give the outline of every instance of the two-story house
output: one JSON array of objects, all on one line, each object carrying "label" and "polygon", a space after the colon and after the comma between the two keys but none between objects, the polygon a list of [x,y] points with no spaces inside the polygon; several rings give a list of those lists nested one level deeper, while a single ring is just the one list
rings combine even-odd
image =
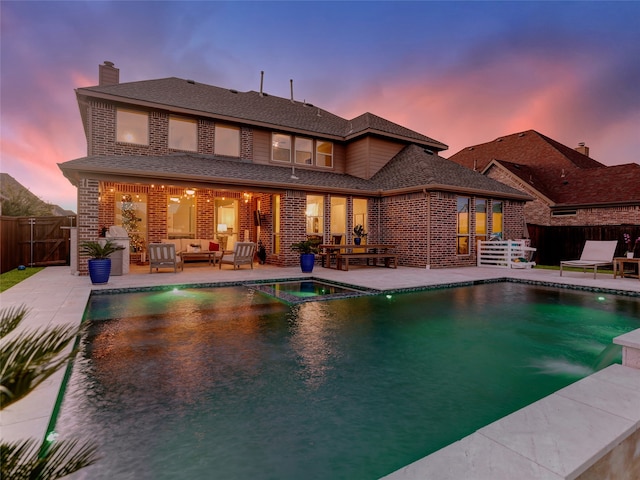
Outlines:
[{"label": "two-story house", "polygon": [[[523,209],[530,196],[437,155],[448,146],[436,140],[367,112],[349,121],[307,102],[273,96],[261,91],[241,92],[177,78],[120,83],[118,70],[110,61],[99,66],[99,85],[75,90],[87,141],[87,156],[58,165],[78,191],[78,241],[95,239],[104,226],[123,225],[129,232],[132,248],[143,250],[146,243],[175,238],[218,238],[230,248],[238,240],[262,241],[270,265],[295,266],[299,256],[289,246],[314,234],[327,242],[351,243],[354,225],[364,225],[370,243],[396,243],[399,265],[424,268],[475,265],[475,241],[499,232],[506,238],[522,238],[524,230]],[[78,270],[84,274],[87,270],[87,259],[78,254]]]}]

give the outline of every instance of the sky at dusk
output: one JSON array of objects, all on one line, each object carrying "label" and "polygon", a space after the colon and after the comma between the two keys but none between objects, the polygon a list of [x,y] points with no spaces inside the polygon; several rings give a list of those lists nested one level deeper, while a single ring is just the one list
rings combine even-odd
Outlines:
[{"label": "sky at dusk", "polygon": [[290,98],[290,79],[294,80],[294,96],[349,119],[368,111],[450,145],[441,156],[448,157],[465,147],[531,128],[572,148],[585,141],[593,158],[609,166],[640,161],[640,2],[419,2],[247,2],[179,1],[113,2],[1,1],[0,55],[0,171],[11,175],[43,200],[76,211],[76,191],[56,165],[86,155],[86,144],[74,89],[98,84],[98,64],[111,60],[120,71],[120,82],[176,77],[243,91],[260,89],[260,71],[264,71],[264,92]]}]

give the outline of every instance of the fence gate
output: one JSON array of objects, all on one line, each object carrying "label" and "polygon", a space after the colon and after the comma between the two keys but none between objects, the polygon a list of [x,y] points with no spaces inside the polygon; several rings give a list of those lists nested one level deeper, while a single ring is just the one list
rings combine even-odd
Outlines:
[{"label": "fence gate", "polygon": [[45,266],[68,265],[70,252],[70,230],[61,228],[72,226],[75,222],[75,217],[67,217],[56,216],[52,217],[19,217],[18,222],[18,250],[16,255],[18,263],[27,266]]}]

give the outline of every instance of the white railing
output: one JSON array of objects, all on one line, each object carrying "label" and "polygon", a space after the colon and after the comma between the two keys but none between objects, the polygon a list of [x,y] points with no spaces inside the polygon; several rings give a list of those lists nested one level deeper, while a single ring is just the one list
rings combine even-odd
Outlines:
[{"label": "white railing", "polygon": [[478,241],[477,252],[477,266],[484,266],[504,268],[530,268],[536,265],[532,260],[532,255],[537,249],[527,246],[527,240],[507,240],[505,241]]}]

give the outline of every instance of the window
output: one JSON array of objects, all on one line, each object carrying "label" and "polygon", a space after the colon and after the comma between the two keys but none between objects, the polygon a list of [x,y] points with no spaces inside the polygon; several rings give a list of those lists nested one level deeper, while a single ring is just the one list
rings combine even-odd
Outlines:
[{"label": "window", "polygon": [[495,199],[492,203],[492,237],[497,237],[503,239],[503,202]]},{"label": "window", "polygon": [[181,195],[168,195],[167,208],[167,232],[169,238],[195,238],[196,228],[195,229],[196,211],[196,200],[194,196],[185,194]]},{"label": "window", "polygon": [[476,233],[475,241],[481,240],[482,241],[486,241],[487,229],[487,199],[476,199],[475,204],[475,235]]},{"label": "window", "polygon": [[362,225],[366,233],[368,233],[368,203],[367,199],[355,198],[353,200],[353,227],[358,225]]},{"label": "window", "polygon": [[277,134],[274,133],[272,136],[272,160],[282,162],[291,162],[291,135]]},{"label": "window", "polygon": [[216,235],[222,249],[225,250],[233,250],[235,244],[238,240],[239,229],[238,220],[238,211],[239,200],[235,199],[221,198],[215,199],[215,225]]},{"label": "window", "polygon": [[116,114],[116,138],[118,142],[130,143],[134,144],[149,145],[149,125],[148,114],[143,112],[121,109],[117,109]]},{"label": "window", "polygon": [[331,243],[336,244],[342,244],[346,243],[346,197],[333,197],[332,195],[331,200],[330,222],[331,228],[330,232],[331,234]]},{"label": "window", "polygon": [[142,193],[138,194],[126,193],[118,192],[115,198],[120,200],[115,202],[115,224],[123,227],[127,232],[129,237],[131,250],[135,252],[143,250],[145,246],[147,230],[147,195]]},{"label": "window", "polygon": [[235,127],[215,124],[215,129],[214,151],[216,155],[229,156],[239,158],[240,156],[240,127]]},{"label": "window", "polygon": [[307,195],[306,222],[308,235],[318,235],[323,236],[324,199],[324,196],[314,195]]},{"label": "window", "polygon": [[306,138],[301,138],[295,137],[295,163],[299,164],[308,165],[312,165],[313,163],[312,157],[313,149],[313,140]]},{"label": "window", "polygon": [[324,141],[316,141],[316,166],[331,167],[333,166],[333,143]]},{"label": "window", "polygon": [[189,119],[171,116],[169,119],[169,138],[168,142],[169,148],[188,151],[197,151],[197,121]]},{"label": "window", "polygon": [[457,197],[457,255],[467,255],[470,253],[469,248],[469,198],[465,197]]}]

